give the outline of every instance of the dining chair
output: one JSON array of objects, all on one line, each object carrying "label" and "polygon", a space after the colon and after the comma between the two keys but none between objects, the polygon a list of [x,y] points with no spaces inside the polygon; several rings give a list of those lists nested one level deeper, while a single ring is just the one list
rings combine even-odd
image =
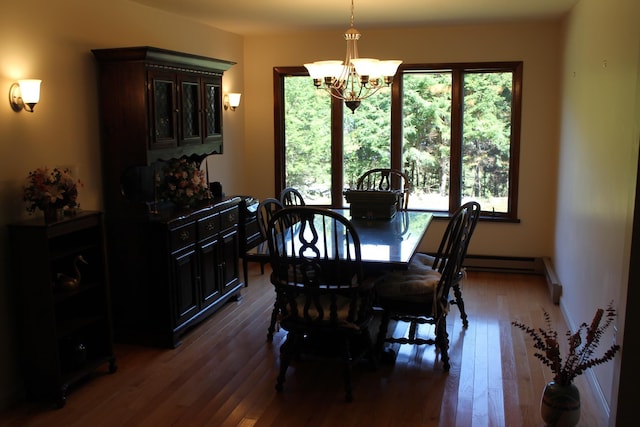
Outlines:
[{"label": "dining chair", "polygon": [[397,169],[383,168],[374,168],[365,172],[357,179],[356,190],[367,190],[384,191],[399,190],[401,199],[397,209],[406,210],[408,206],[410,187],[410,181],[407,175],[403,172]]},{"label": "dining chair", "polygon": [[[257,221],[261,236],[262,241],[259,245],[266,245],[267,230],[269,221],[275,212],[283,208],[282,204],[278,199],[272,198],[265,198],[259,204],[256,213]],[[245,260],[251,262],[259,262],[260,264],[261,274],[264,274],[264,266],[269,263],[269,257],[265,256],[263,251],[259,251],[258,255],[246,254],[245,256]],[[274,303],[273,311],[267,337],[270,342],[272,340],[276,325],[276,317],[277,311]]]},{"label": "dining chair", "polygon": [[[455,225],[454,221],[450,221],[444,233],[438,250],[434,256],[422,253],[417,253],[413,256],[409,266],[409,271],[437,270],[441,270],[444,262],[444,254],[448,251],[448,247],[454,243],[453,229]],[[462,252],[461,267],[467,254],[468,245],[472,236],[480,216],[481,208],[477,202],[468,202],[459,208],[453,215],[454,219],[457,216],[459,211],[464,210],[468,212],[469,226],[470,228]],[[460,313],[461,319],[463,323],[463,327],[468,327],[468,318],[466,312],[461,290],[462,281],[467,274],[462,266],[453,281],[452,286],[455,298],[450,301],[450,303],[457,305]]]},{"label": "dining chair", "polygon": [[283,206],[304,206],[305,202],[303,197],[300,192],[296,189],[291,187],[286,187],[288,188],[283,189],[280,195],[279,199]]},{"label": "dining chair", "polygon": [[[469,202],[457,211],[450,221],[450,235],[443,247],[438,258],[432,268],[390,272],[383,275],[374,282],[377,295],[376,305],[382,309],[381,321],[376,342],[376,353],[384,357],[384,343],[392,343],[422,345],[427,344],[436,346],[440,352],[440,357],[445,371],[449,371],[450,365],[448,350],[449,342],[446,321],[450,303],[449,292],[459,276],[465,251],[477,220],[477,202]],[[409,323],[408,336],[386,336],[390,320]],[[424,324],[434,325],[433,332],[424,337],[419,335],[419,326]]]},{"label": "dining chair", "polygon": [[350,221],[338,213],[326,209],[307,207],[287,207],[275,213],[269,223],[267,234],[272,270],[271,281],[275,287],[279,324],[287,333],[284,343],[280,346],[280,368],[275,389],[282,393],[287,370],[292,360],[304,360],[308,356],[320,360],[330,359],[342,361],[345,394],[347,402],[353,400],[351,373],[354,365],[368,356],[372,357],[373,345],[368,327],[373,315],[373,287],[364,285],[360,241],[358,234]]},{"label": "dining chair", "polygon": [[283,208],[284,207],[280,200],[273,198],[265,198],[259,203],[256,214],[260,231],[262,238],[266,241],[268,225],[269,221],[275,212]]},{"label": "dining chair", "polygon": [[[243,269],[245,284],[245,286],[248,286],[248,262],[256,262],[260,264],[261,274],[264,274],[264,267],[268,262],[268,257],[264,256],[264,252],[260,246],[266,246],[266,236],[265,232],[266,228],[266,223],[270,217],[272,210],[282,208],[282,206],[278,200],[273,198],[268,198],[259,203],[256,212],[256,220],[260,237],[250,248],[243,248],[244,252],[240,255],[243,261]],[[257,245],[258,249],[254,249]]]}]

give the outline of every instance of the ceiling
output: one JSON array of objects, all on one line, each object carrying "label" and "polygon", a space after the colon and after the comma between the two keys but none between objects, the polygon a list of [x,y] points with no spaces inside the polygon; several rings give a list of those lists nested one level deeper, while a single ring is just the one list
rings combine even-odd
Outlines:
[{"label": "ceiling", "polygon": [[[246,35],[307,30],[344,29],[349,27],[352,3],[348,0],[129,0],[151,7],[199,21],[217,28],[237,34]],[[429,25],[473,23],[558,18],[571,9],[580,0],[394,0],[390,1],[374,0],[354,0],[354,19],[356,28],[378,28],[413,27]]]}]

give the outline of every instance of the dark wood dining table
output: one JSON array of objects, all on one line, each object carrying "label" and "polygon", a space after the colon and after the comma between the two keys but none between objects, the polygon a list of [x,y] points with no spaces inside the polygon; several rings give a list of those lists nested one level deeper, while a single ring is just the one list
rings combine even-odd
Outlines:
[{"label": "dark wood dining table", "polygon": [[[351,220],[360,238],[362,262],[366,270],[374,270],[407,269],[411,259],[416,252],[433,218],[431,213],[419,211],[399,211],[390,219],[367,219],[351,218],[349,209],[330,209]],[[248,251],[247,256],[252,259],[268,258],[268,249],[266,241]]]}]

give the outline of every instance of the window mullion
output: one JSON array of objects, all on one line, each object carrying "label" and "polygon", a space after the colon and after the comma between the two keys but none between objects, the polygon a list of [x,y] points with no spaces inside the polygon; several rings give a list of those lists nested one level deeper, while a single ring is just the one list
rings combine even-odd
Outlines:
[{"label": "window mullion", "polygon": [[331,149],[332,153],[331,158],[331,206],[341,208],[343,204],[343,199],[342,190],[344,186],[343,180],[344,146],[343,119],[344,109],[344,105],[341,100],[332,97],[331,104]]},{"label": "window mullion", "polygon": [[[391,138],[391,151],[390,155],[391,163],[391,167],[399,170],[403,170],[404,163],[403,154],[403,112],[402,108],[403,78],[395,78],[391,89],[391,128],[390,132]],[[401,68],[398,72],[398,76],[401,76],[402,70]]]},{"label": "window mullion", "polygon": [[461,205],[462,152],[463,126],[463,112],[464,92],[463,88],[464,78],[464,72],[460,69],[452,69],[452,76],[451,136],[450,173],[449,211],[453,212]]}]

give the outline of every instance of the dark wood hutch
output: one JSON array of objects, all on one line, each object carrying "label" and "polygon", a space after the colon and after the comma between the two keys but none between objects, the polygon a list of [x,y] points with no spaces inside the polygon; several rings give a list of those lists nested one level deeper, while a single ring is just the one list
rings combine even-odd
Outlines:
[{"label": "dark wood hutch", "polygon": [[222,75],[235,63],[222,60],[150,47],[128,47],[92,50],[98,62],[103,182],[114,324],[116,340],[176,347],[185,332],[232,298],[239,298],[242,284],[239,278],[238,241],[239,197],[216,198],[191,209],[180,209],[158,198],[159,181],[167,161],[184,157],[200,163],[207,155],[222,154]]}]

